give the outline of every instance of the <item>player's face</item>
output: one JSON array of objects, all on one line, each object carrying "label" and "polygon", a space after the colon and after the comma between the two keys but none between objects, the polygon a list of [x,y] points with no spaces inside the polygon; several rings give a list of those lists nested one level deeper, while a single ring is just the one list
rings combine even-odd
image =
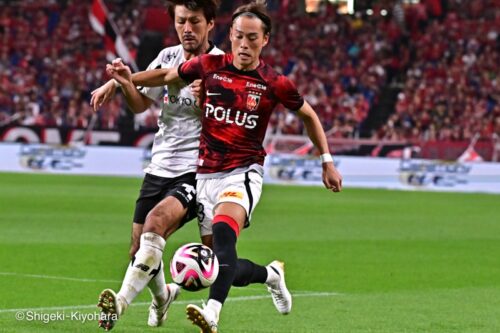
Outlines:
[{"label": "player's face", "polygon": [[236,18],[231,28],[230,37],[235,66],[240,69],[253,69],[257,66],[262,49],[269,42],[269,35],[264,34],[263,22],[258,18],[243,16]]},{"label": "player's face", "polygon": [[189,53],[199,53],[202,48],[208,41],[208,34],[214,25],[214,21],[207,22],[207,21],[202,10],[192,11],[182,5],[175,6],[175,28],[185,51]]}]

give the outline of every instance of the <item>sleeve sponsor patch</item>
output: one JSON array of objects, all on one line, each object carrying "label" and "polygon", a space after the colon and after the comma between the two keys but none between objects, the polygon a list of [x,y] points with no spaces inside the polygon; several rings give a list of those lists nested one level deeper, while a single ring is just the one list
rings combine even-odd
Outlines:
[{"label": "sleeve sponsor patch", "polygon": [[243,194],[242,192],[234,191],[224,191],[219,197],[219,199],[230,198],[244,199],[243,198]]}]

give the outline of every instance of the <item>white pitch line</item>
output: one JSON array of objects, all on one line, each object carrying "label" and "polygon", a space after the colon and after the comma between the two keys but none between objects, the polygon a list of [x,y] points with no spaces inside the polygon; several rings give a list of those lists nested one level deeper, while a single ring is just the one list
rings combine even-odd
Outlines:
[{"label": "white pitch line", "polygon": [[[48,275],[30,274],[11,272],[0,272],[0,276],[4,275],[5,276],[15,276],[31,278],[45,279],[60,280],[77,282],[96,283],[121,283],[123,280],[99,279],[80,278],[72,277],[56,276]],[[231,287],[233,288],[249,290],[254,290],[258,291],[262,290],[262,287],[252,286],[246,286],[244,287]],[[295,294],[302,293],[300,294],[306,293],[304,294],[316,293],[316,291],[295,290],[294,292]]]},{"label": "white pitch line", "polygon": [[94,283],[98,282],[107,283],[119,283],[123,281],[115,280],[98,279],[78,278],[69,277],[55,276],[47,275],[29,274],[10,272],[0,272],[0,275],[9,276],[15,276],[33,278],[46,279],[61,280],[79,282],[87,282]]},{"label": "white pitch line", "polygon": [[[7,309],[0,309],[0,313],[24,312],[29,311],[62,311],[67,310],[90,309],[98,309],[94,303],[93,305],[80,305],[70,306],[48,307],[29,308]],[[236,297],[230,297],[225,301],[230,302],[236,302],[269,299],[271,295],[267,294],[267,295],[242,296]],[[292,293],[294,298],[299,297],[329,297],[342,295],[341,293],[331,292],[315,292],[311,293],[302,293],[298,294]],[[199,299],[193,299],[187,300],[176,301],[171,304],[175,305],[184,305],[199,302]],[[139,306],[150,305],[152,302],[138,302],[130,305],[131,306]]]}]

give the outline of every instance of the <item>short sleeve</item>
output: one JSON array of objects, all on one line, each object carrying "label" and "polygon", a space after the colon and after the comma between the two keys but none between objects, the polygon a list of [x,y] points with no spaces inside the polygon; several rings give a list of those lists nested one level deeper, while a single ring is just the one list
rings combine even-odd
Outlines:
[{"label": "short sleeve", "polygon": [[185,81],[186,83],[190,83],[197,79],[203,78],[204,72],[203,63],[207,55],[203,55],[194,58],[182,64],[178,67],[178,71],[179,77]]},{"label": "short sleeve", "polygon": [[275,89],[275,94],[280,102],[287,108],[293,111],[298,111],[302,107],[304,103],[304,99],[299,93],[295,85],[286,76],[280,75],[277,79]]},{"label": "short sleeve", "polygon": [[[142,87],[138,86],[137,89],[138,89],[140,93],[154,101],[158,100],[162,95],[163,93],[163,87]],[[151,62],[147,68],[147,70],[159,69],[161,66],[162,53],[160,53],[156,59]]]}]

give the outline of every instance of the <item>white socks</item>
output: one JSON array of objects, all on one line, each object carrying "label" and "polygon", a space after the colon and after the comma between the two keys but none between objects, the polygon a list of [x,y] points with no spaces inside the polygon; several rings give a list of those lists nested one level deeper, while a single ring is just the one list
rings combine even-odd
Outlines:
[{"label": "white socks", "polygon": [[148,284],[148,287],[152,296],[154,304],[158,306],[165,304],[168,296],[166,292],[166,282],[164,272],[164,264],[161,260],[161,267],[159,272],[155,276]]},{"label": "white socks", "polygon": [[[135,256],[135,259],[128,267],[120,290],[117,296],[124,299],[129,305],[133,300],[146,286],[151,280],[154,289],[160,285],[150,279],[155,275],[160,275],[159,269],[163,271],[163,267],[161,266],[163,250],[165,246],[165,240],[160,236],[151,232],[141,234],[140,247]],[[163,288],[165,288],[164,276],[162,273],[163,279]]]},{"label": "white socks", "polygon": [[268,275],[265,283],[268,285],[274,285],[280,281],[280,276],[270,265],[266,266],[267,274]]},{"label": "white socks", "polygon": [[206,308],[210,308],[215,314],[216,315],[216,319],[218,320],[222,306],[222,304],[218,301],[211,299],[209,299],[207,303]]}]

